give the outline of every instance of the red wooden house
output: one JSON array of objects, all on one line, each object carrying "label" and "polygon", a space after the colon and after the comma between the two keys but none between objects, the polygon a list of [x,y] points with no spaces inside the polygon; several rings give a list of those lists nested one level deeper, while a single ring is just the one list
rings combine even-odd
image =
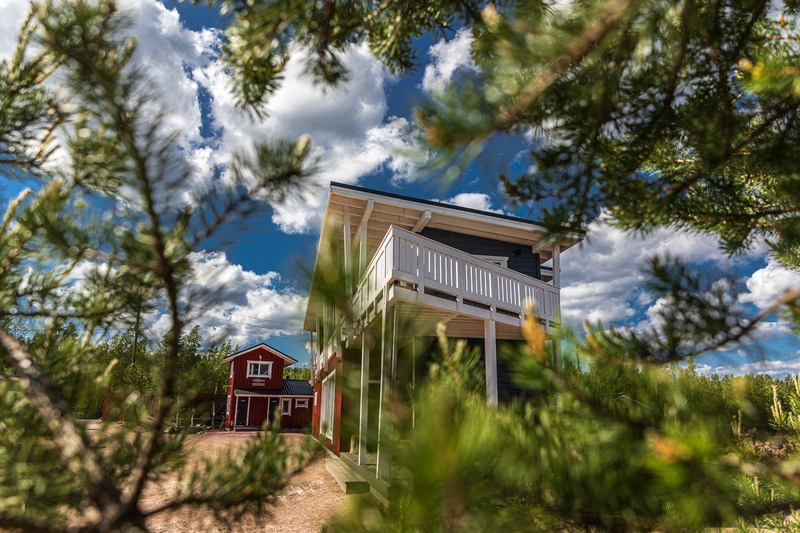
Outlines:
[{"label": "red wooden house", "polygon": [[313,388],[307,380],[283,379],[284,367],[297,363],[295,359],[263,343],[226,356],[219,364],[230,364],[225,423],[227,428],[240,427],[256,427],[267,423],[271,425],[277,421],[282,429],[302,429],[310,426],[312,415],[312,406]]}]

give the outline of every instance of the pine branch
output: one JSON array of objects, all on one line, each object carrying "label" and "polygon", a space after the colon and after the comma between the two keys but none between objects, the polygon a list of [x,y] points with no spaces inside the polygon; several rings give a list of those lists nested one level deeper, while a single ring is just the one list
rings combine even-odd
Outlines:
[{"label": "pine branch", "polygon": [[95,511],[104,512],[109,509],[117,509],[120,493],[104,468],[101,461],[87,441],[84,433],[78,428],[69,411],[68,407],[24,346],[8,333],[4,328],[0,327],[0,347],[19,377],[19,385],[31,404],[35,408],[50,431],[61,455],[67,467],[76,477],[85,479],[88,494],[97,507]]},{"label": "pine branch", "polygon": [[709,345],[705,346],[697,350],[682,354],[678,357],[670,361],[663,362],[671,362],[685,360],[721,348],[729,344],[737,342],[753,331],[758,325],[775,312],[786,305],[796,305],[795,301],[800,297],[800,288],[796,288],[786,292],[779,298],[774,301],[760,312],[756,316],[744,323],[739,324],[720,339]]},{"label": "pine branch", "polygon": [[563,74],[575,63],[579,61],[587,55],[623,20],[630,5],[630,0],[612,0],[604,12],[593,21],[587,25],[582,34],[576,37],[558,57],[530,82],[526,85],[509,106],[501,110],[492,123],[492,130],[502,130],[510,128],[516,125],[519,119],[542,94]]}]

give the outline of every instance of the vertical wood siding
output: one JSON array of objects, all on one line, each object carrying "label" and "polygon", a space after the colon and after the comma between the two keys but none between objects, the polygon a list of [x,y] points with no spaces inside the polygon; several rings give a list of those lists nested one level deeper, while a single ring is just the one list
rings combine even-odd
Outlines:
[{"label": "vertical wood siding", "polygon": [[[260,347],[250,353],[238,357],[233,360],[234,370],[234,388],[242,388],[253,389],[257,388],[270,389],[280,389],[282,386],[282,379],[285,360],[269,351]],[[247,378],[247,366],[250,361],[258,361],[273,362],[271,377],[267,379],[263,377]],[[256,384],[256,382],[263,380],[265,384]]]},{"label": "vertical wood siding", "polygon": [[249,418],[249,425],[254,426],[262,426],[267,419],[269,398],[263,397],[250,397]]}]

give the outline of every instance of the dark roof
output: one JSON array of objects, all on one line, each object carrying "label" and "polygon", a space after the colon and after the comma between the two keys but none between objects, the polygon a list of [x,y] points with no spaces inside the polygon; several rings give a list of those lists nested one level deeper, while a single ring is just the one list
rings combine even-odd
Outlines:
[{"label": "dark roof", "polygon": [[[409,201],[444,208],[479,214],[512,221],[519,222],[544,228],[548,228],[547,225],[541,222],[499,213],[492,212],[436,201],[412,197],[395,193],[382,191],[338,182],[331,182],[330,185],[346,189],[368,193],[406,201]],[[586,231],[582,229],[569,227],[558,227],[558,229],[571,231],[582,235],[586,235]]]},{"label": "dark roof", "polygon": [[249,395],[272,396],[313,396],[313,387],[307,380],[291,379],[284,379],[282,389],[234,389],[234,395]]}]

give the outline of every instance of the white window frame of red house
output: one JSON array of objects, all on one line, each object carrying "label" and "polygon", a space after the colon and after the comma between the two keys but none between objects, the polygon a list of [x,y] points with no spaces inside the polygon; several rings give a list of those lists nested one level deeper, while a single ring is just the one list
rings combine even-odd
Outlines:
[{"label": "white window frame of red house", "polygon": [[[273,362],[269,361],[248,361],[247,372],[247,378],[255,377],[266,378],[271,378]],[[251,373],[251,365],[257,365],[260,367],[266,365],[268,366],[268,374],[261,374],[259,373],[255,374]]]},{"label": "white window frame of red house", "polygon": [[[329,439],[333,440],[333,431],[335,396],[335,371],[333,371],[323,380],[322,385],[320,421],[320,427],[325,427],[325,436]],[[332,378],[332,382],[328,383]]]},{"label": "white window frame of red house", "polygon": [[308,408],[309,399],[301,399],[299,398],[295,400],[295,409],[304,408]]},{"label": "white window frame of red house", "polygon": [[[281,416],[291,416],[291,406],[292,402],[291,398],[281,398],[280,402]],[[287,410],[284,406],[285,404],[288,408],[288,412]]]}]

